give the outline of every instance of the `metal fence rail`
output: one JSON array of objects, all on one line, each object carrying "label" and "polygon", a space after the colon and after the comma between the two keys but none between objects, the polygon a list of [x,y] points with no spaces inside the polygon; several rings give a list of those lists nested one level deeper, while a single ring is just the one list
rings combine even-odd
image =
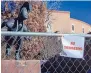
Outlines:
[{"label": "metal fence rail", "polygon": [[11,32],[7,31],[5,32],[4,30],[2,33],[1,31],[1,35],[6,35],[19,36],[60,36],[60,37],[64,35],[79,36],[84,37],[91,37],[91,34],[63,34],[48,32],[50,33],[46,32],[48,33],[43,32],[45,33],[41,32]]}]

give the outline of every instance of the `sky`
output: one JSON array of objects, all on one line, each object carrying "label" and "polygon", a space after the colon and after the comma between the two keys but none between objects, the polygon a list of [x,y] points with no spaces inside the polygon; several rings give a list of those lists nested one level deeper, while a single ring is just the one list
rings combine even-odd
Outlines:
[{"label": "sky", "polygon": [[49,1],[51,2],[47,2],[47,8],[50,9],[64,11],[70,11],[70,17],[73,18],[83,21],[91,25],[91,1]]}]

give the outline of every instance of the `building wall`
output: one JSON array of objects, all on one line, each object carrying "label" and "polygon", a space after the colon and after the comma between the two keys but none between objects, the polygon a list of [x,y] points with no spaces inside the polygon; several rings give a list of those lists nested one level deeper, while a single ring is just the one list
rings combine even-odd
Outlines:
[{"label": "building wall", "polygon": [[[50,19],[51,23],[51,28],[52,32],[60,31],[58,32],[63,33],[83,33],[83,27],[84,29],[84,33],[89,33],[87,32],[91,31],[91,25],[88,24],[82,21],[76,19],[70,18],[70,12],[64,11],[53,11],[55,10],[51,11]],[[74,25],[74,31],[72,31],[72,25]]]},{"label": "building wall", "polygon": [[[71,18],[70,21],[72,26],[73,23],[75,30],[74,28],[74,33],[88,33],[91,29],[91,26],[88,24],[82,21]],[[83,31],[84,28],[84,32]],[[72,33],[72,30],[71,31]]]},{"label": "building wall", "polygon": [[[70,13],[68,12],[64,12],[60,11],[56,12],[58,11],[52,11],[51,14],[50,18],[51,20],[50,19],[51,23],[51,28],[52,32],[54,32],[58,31],[62,33],[69,33],[70,31],[70,30],[66,28],[70,28],[69,24],[70,26]],[[64,29],[65,29],[65,30],[64,31]]]}]

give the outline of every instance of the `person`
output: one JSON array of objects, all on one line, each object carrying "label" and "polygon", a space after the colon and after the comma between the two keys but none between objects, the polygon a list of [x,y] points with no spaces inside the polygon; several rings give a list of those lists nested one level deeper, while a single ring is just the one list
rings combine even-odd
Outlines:
[{"label": "person", "polygon": [[[7,27],[7,31],[11,31],[18,32],[19,31],[20,32],[24,32],[28,31],[27,27],[23,24],[23,21],[27,19],[28,18],[28,14],[31,10],[31,6],[29,2],[24,2],[24,3],[20,9],[20,11],[18,17],[14,19],[12,18],[8,20],[6,20],[3,22],[2,23],[1,27],[2,29],[5,25]],[[15,59],[18,60],[19,60],[21,56],[20,57],[20,53],[22,46],[23,37],[19,36],[5,36],[5,40],[7,41],[6,50],[6,56],[9,56],[10,54],[11,46],[17,42],[16,46]]]}]

